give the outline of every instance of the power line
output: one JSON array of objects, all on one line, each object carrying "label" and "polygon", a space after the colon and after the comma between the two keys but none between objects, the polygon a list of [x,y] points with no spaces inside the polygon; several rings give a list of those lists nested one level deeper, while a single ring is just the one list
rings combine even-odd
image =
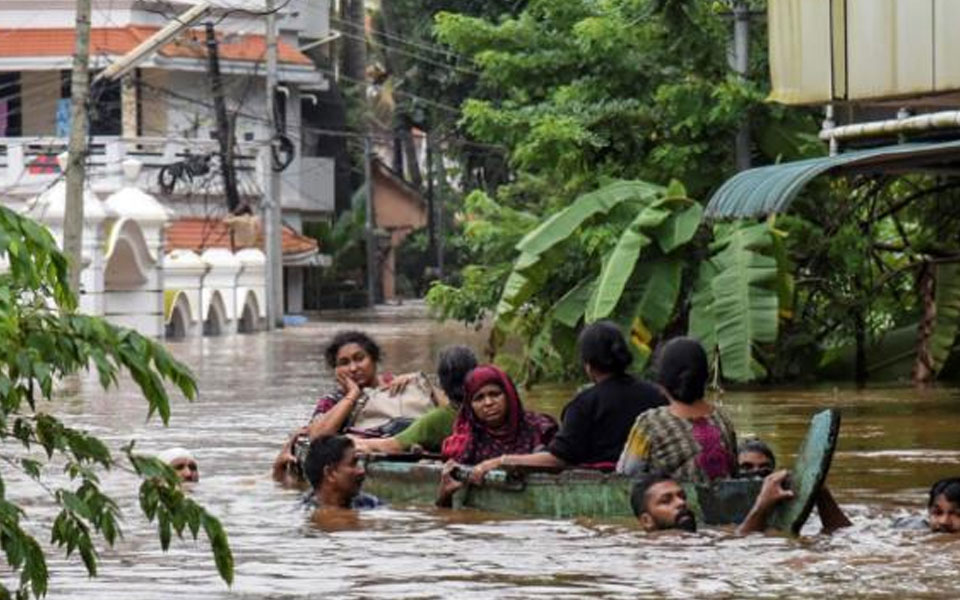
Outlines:
[{"label": "power line", "polygon": [[422,55],[407,51],[397,47],[367,39],[365,36],[359,36],[354,34],[341,31],[341,35],[348,38],[361,41],[366,41],[376,46],[399,53],[399,54],[414,58],[416,60],[442,68],[478,77],[482,75],[480,72],[433,60]]}]

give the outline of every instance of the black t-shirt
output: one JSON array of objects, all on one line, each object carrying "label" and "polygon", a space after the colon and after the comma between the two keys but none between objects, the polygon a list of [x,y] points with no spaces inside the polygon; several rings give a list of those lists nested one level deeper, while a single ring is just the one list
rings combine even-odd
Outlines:
[{"label": "black t-shirt", "polygon": [[570,464],[588,464],[606,462],[616,462],[619,458],[629,433],[638,415],[645,410],[668,404],[656,387],[626,374],[612,376],[578,394],[563,410],[561,428],[549,447],[550,453]]}]

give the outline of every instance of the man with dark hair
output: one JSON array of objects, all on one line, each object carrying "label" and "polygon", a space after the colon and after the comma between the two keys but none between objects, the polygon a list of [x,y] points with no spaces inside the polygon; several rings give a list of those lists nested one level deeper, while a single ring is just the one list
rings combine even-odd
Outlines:
[{"label": "man with dark hair", "polygon": [[930,531],[941,533],[960,533],[960,476],[938,480],[930,489],[928,504],[928,518]]},{"label": "man with dark hair", "polygon": [[[675,480],[665,474],[649,473],[641,476],[637,479],[631,491],[631,507],[641,526],[647,531],[678,529],[688,531],[696,531],[696,521],[694,513],[688,508],[684,490]],[[737,529],[737,533],[741,535],[764,531],[771,511],[779,503],[794,496],[793,492],[782,485],[789,473],[785,470],[781,470],[766,477],[753,506],[747,516]]]},{"label": "man with dark hair", "polygon": [[361,491],[365,475],[364,467],[360,462],[353,441],[345,436],[321,436],[311,442],[304,463],[304,474],[312,487],[312,491],[306,500],[306,504],[313,508],[335,508],[366,509],[375,508],[381,504],[377,498]]},{"label": "man with dark hair", "polygon": [[679,484],[667,475],[651,473],[643,475],[636,480],[631,490],[630,501],[634,513],[643,529],[649,531],[672,529],[679,529],[687,531],[696,531],[696,517],[687,505],[685,492]]}]

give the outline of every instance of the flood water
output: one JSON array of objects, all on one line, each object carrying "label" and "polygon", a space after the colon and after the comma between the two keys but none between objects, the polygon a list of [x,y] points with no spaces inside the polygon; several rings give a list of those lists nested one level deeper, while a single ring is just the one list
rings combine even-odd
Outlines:
[{"label": "flood water", "polygon": [[[720,399],[742,434],[754,433],[771,442],[783,464],[789,465],[810,416],[821,407],[838,406],[844,411],[841,439],[828,483],[855,526],[831,537],[819,536],[815,515],[799,540],[777,536],[737,538],[722,529],[694,534],[645,535],[625,522],[553,521],[399,506],[367,512],[327,530],[313,526],[298,504],[298,492],[278,488],[269,478],[270,465],[285,435],[306,420],[316,396],[333,382],[321,359],[321,345],[338,329],[357,325],[374,335],[385,348],[384,367],[395,372],[430,368],[441,346],[461,341],[482,349],[482,336],[455,324],[437,325],[415,308],[401,307],[364,315],[342,315],[276,333],[206,339],[170,344],[171,351],[193,368],[201,386],[198,402],[176,401],[169,427],[145,419],[147,406],[128,386],[104,395],[91,380],[66,389],[59,409],[69,422],[103,436],[115,450],[134,437],[145,452],[181,445],[193,449],[200,462],[201,481],[192,494],[226,525],[236,562],[236,583],[229,589],[217,577],[206,542],[174,541],[169,552],[161,553],[155,532],[138,513],[135,478],[123,473],[106,474],[104,484],[118,498],[125,515],[124,539],[101,555],[100,576],[89,580],[78,560],[51,559],[51,598],[400,598],[486,597],[719,598],[763,597],[956,598],[960,592],[960,538],[891,528],[892,517],[922,511],[927,487],[937,478],[960,474],[960,389],[875,388],[861,391],[831,387],[727,393]],[[23,502],[33,523],[53,518],[44,491],[19,480],[7,479],[7,493]],[[558,413],[573,387],[544,386],[525,393],[526,404]]]}]

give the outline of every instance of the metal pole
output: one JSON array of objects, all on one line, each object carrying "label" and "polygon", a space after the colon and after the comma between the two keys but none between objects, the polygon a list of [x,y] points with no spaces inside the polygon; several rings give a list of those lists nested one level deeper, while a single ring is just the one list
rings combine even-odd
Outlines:
[{"label": "metal pole", "polygon": [[372,145],[369,136],[364,138],[364,165],[366,192],[366,202],[365,232],[367,272],[367,294],[368,306],[373,307],[376,303],[377,296],[376,291],[379,268],[376,244],[372,163],[373,157]]},{"label": "metal pole", "polygon": [[[749,29],[751,14],[746,0],[736,0],[733,7],[734,36],[733,41],[733,50],[731,58],[731,67],[742,79],[746,78],[749,66]],[[750,129],[748,121],[744,119],[741,123],[737,132],[735,144],[736,154],[736,166],[738,171],[749,169],[751,165],[750,146]]]},{"label": "metal pole", "polygon": [[436,238],[436,219],[435,198],[432,136],[428,133],[426,137],[427,200],[428,206],[428,256],[435,259],[435,266],[439,266],[439,259],[435,258],[437,249]]},{"label": "metal pole", "polygon": [[444,226],[444,200],[445,196],[444,191],[446,182],[445,171],[443,167],[443,154],[441,148],[439,153],[434,153],[434,158],[439,164],[434,166],[433,171],[438,178],[438,197],[436,201],[437,216],[436,220],[437,262],[438,278],[442,279],[444,275],[444,253],[445,249]]},{"label": "metal pole", "polygon": [[281,197],[279,175],[274,169],[272,164],[273,146],[277,138],[277,112],[275,104],[275,95],[277,80],[277,33],[275,9],[275,0],[265,0],[266,18],[267,71],[266,76],[266,109],[270,124],[271,149],[266,171],[267,183],[265,187],[264,212],[263,216],[267,259],[268,311],[268,319],[271,327],[283,327],[284,302],[283,275]]},{"label": "metal pole", "polygon": [[240,202],[233,162],[233,138],[225,103],[223,86],[219,64],[218,47],[213,22],[207,22],[205,26],[208,55],[208,73],[211,83],[211,92],[213,97],[221,162],[221,170],[227,207],[231,214],[237,213],[240,206]]},{"label": "metal pole", "polygon": [[66,192],[64,222],[64,252],[69,261],[68,282],[70,289],[77,295],[80,291],[80,273],[83,267],[82,260],[83,232],[84,217],[83,196],[87,150],[87,136],[89,93],[89,50],[91,19],[91,0],[77,0],[75,22],[76,39],[71,82],[71,128],[68,146],[68,162],[66,174]]}]

